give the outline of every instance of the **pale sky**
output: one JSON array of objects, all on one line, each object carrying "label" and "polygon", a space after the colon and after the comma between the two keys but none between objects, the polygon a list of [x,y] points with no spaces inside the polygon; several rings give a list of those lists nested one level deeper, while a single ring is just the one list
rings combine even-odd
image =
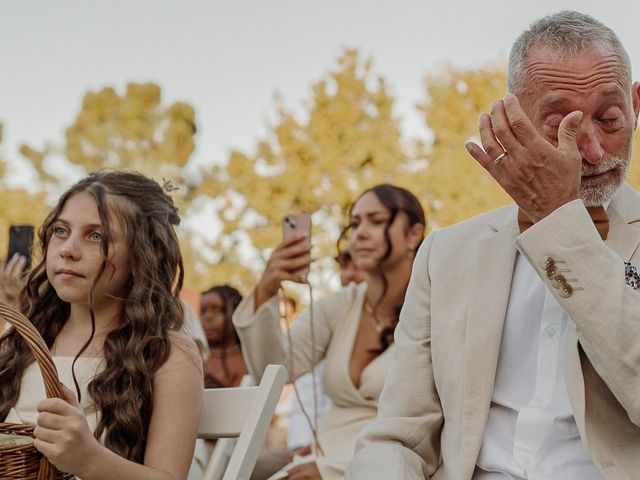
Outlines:
[{"label": "pale sky", "polygon": [[25,141],[39,147],[45,141],[61,142],[64,127],[72,123],[85,90],[111,85],[121,92],[128,81],[152,81],[161,85],[165,101],[184,100],[196,107],[198,130],[196,160],[201,163],[223,160],[233,147],[249,153],[275,111],[273,93],[280,92],[287,106],[297,109],[310,94],[310,85],[329,71],[343,47],[354,47],[373,59],[375,71],[384,75],[397,99],[396,112],[404,118],[403,129],[408,135],[425,135],[424,127],[413,105],[425,98],[421,79],[442,63],[469,66],[504,61],[515,38],[534,18],[569,7],[591,14],[615,30],[631,55],[636,79],[640,77],[640,36],[638,32],[640,0],[545,0],[527,1],[505,0],[442,1],[428,0],[365,1],[341,0],[180,0],[0,0],[0,121],[5,124],[3,151],[8,158],[17,158],[18,145]]}]

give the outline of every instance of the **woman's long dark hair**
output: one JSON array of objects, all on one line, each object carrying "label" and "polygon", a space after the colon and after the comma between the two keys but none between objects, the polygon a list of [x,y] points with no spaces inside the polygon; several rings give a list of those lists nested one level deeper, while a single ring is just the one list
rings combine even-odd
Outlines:
[{"label": "woman's long dark hair", "polygon": [[[424,211],[418,199],[409,190],[389,184],[380,184],[364,191],[352,205],[349,210],[349,219],[357,201],[369,192],[374,193],[379,201],[386,207],[390,215],[385,227],[384,234],[386,249],[377,266],[378,271],[383,283],[383,293],[374,306],[372,314],[377,321],[376,313],[378,307],[388,292],[388,282],[385,272],[385,261],[391,256],[393,248],[389,234],[389,229],[399,212],[404,212],[407,218],[406,233],[415,224],[426,225],[426,221]],[[389,325],[384,327],[380,333],[381,353],[386,350],[393,341],[393,336],[402,305],[398,305],[394,321]],[[337,242],[337,248],[339,253],[342,239],[346,236],[350,229],[350,221],[343,230]]]},{"label": "woman's long dark hair", "polygon": [[[46,274],[47,248],[53,232],[53,226],[69,198],[81,192],[90,194],[96,202],[101,221],[103,262],[89,294],[92,328],[92,333],[78,357],[90,342],[95,328],[93,305],[93,291],[100,275],[106,274],[110,240],[113,234],[112,224],[115,220],[121,225],[127,244],[131,273],[124,298],[112,300],[123,302],[118,326],[107,335],[103,347],[105,367],[88,385],[88,392],[99,413],[95,438],[104,437],[105,446],[125,458],[139,463],[143,462],[149,424],[152,412],[152,390],[154,373],[167,361],[171,347],[168,331],[181,329],[184,313],[178,297],[183,281],[183,263],[174,226],[180,221],[176,207],[160,185],[138,173],[102,171],[88,175],[64,193],[39,230],[39,240],[43,259],[29,274],[22,298],[22,310],[38,330],[50,349],[69,316],[70,306],[58,297]],[[34,359],[25,344],[13,330],[0,341],[0,418],[4,418],[18,400],[23,371]]]}]

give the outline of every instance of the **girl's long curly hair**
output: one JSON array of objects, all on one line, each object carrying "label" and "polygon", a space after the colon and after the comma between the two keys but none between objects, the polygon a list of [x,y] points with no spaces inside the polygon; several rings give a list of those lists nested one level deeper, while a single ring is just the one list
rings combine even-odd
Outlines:
[{"label": "girl's long curly hair", "polygon": [[[404,212],[407,218],[406,233],[414,224],[421,224],[426,226],[426,221],[424,211],[418,199],[409,190],[389,184],[379,184],[364,191],[352,205],[349,210],[349,219],[351,216],[353,208],[359,199],[369,192],[373,192],[377,198],[388,210],[390,215],[385,227],[384,234],[386,245],[385,253],[380,259],[377,266],[378,271],[383,283],[383,293],[374,306],[372,315],[376,318],[376,310],[388,292],[388,280],[385,273],[385,261],[391,256],[393,248],[389,233],[389,229],[399,212]],[[402,305],[398,305],[395,318],[392,324],[382,329],[379,337],[381,348],[377,353],[381,353],[386,350],[393,341],[393,336]],[[337,248],[340,253],[340,243],[350,230],[350,223],[343,230],[337,242]]]},{"label": "girl's long curly hair", "polygon": [[[92,328],[92,335],[77,355],[76,360],[89,344],[95,330],[95,318],[93,308],[93,289],[108,264],[109,243],[113,235],[112,222],[120,222],[127,243],[131,273],[124,298],[113,299],[122,303],[119,325],[107,335],[103,345],[104,369],[95,376],[88,386],[88,393],[99,411],[98,423],[94,434],[96,438],[104,438],[104,445],[121,456],[139,463],[143,462],[152,407],[153,376],[169,357],[171,346],[168,331],[181,329],[184,313],[178,297],[183,281],[183,263],[174,227],[180,220],[172,200],[158,183],[140,174],[124,172],[100,171],[81,180],[65,192],[38,232],[42,259],[29,274],[21,300],[21,310],[32,321],[50,349],[69,316],[70,306],[58,297],[46,274],[47,248],[53,232],[53,226],[69,198],[84,191],[95,199],[100,217],[102,236],[101,247],[104,259],[89,294]],[[11,329],[0,341],[0,420],[5,417],[18,400],[23,372],[34,359],[23,340]]]}]

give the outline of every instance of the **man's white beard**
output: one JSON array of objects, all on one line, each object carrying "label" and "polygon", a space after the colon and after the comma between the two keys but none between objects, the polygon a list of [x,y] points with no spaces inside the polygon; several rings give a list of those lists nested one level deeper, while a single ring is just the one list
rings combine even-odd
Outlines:
[{"label": "man's white beard", "polygon": [[599,165],[582,165],[582,175],[594,175],[606,172],[616,167],[621,167],[616,171],[619,172],[619,177],[600,184],[587,187],[581,185],[580,196],[586,207],[598,206],[602,205],[607,201],[611,199],[626,178],[631,160],[616,156],[604,159]]}]

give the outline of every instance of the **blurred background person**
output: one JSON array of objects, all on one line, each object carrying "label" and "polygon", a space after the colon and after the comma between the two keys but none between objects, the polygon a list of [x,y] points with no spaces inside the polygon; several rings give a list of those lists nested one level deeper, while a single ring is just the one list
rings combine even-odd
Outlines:
[{"label": "blurred background person", "polygon": [[[19,309],[19,303],[20,293],[24,284],[22,273],[27,261],[26,257],[15,254],[5,263],[0,266],[0,298],[6,302]],[[0,319],[0,335],[8,328],[8,324],[4,319]]]},{"label": "blurred background person", "polygon": [[347,286],[350,282],[360,283],[364,281],[366,277],[365,273],[356,266],[352,258],[349,247],[344,249],[340,250],[335,259],[339,266],[340,274],[340,282],[343,287]]},{"label": "blurred background person", "polygon": [[23,255],[15,254],[5,263],[0,266],[0,298],[19,309],[19,301],[20,293],[24,284],[24,278],[26,274],[24,270],[27,260]]},{"label": "blurred background person", "polygon": [[200,304],[200,320],[205,333],[209,349],[209,353],[204,362],[205,388],[233,387],[239,385],[243,376],[248,373],[243,357],[239,339],[232,322],[232,314],[243,298],[238,290],[228,285],[219,285],[210,288],[202,294]]}]

